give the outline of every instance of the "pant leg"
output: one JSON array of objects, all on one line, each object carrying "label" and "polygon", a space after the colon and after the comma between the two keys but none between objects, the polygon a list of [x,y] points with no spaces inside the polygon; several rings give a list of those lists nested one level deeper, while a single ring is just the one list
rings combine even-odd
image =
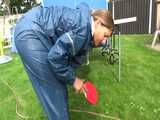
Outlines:
[{"label": "pant leg", "polygon": [[[47,114],[49,120],[68,120],[69,118],[68,112],[67,97],[67,90],[66,85],[65,85],[60,82],[55,78],[54,74],[51,69],[47,58],[48,54],[48,51],[44,45],[39,39],[39,38],[35,36],[32,32],[33,31],[27,31],[22,33],[17,36],[15,42],[18,52],[25,67],[27,73],[32,83],[32,85],[44,109]],[[48,41],[47,39],[46,42]]]}]

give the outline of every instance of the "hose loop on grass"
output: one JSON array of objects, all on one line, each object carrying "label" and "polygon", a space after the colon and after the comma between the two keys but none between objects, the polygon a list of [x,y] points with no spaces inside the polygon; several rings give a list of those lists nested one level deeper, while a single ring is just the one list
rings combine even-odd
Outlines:
[{"label": "hose loop on grass", "polygon": [[15,98],[16,102],[16,113],[20,118],[25,119],[31,119],[31,117],[24,115],[19,112],[20,104],[20,102],[18,96],[17,96],[15,91],[14,90],[6,81],[2,81],[12,92]]},{"label": "hose loop on grass", "polygon": [[[20,118],[25,119],[34,119],[32,117],[24,115],[23,114],[19,112],[20,104],[20,102],[18,96],[17,96],[15,91],[14,90],[6,81],[2,81],[12,92],[15,98],[16,102],[16,113]],[[89,111],[82,110],[76,109],[70,109],[71,112],[84,113],[89,114],[95,116],[106,118],[113,120],[121,120],[118,118],[114,117],[100,113]]]},{"label": "hose loop on grass", "polygon": [[107,115],[100,113],[88,111],[76,109],[70,109],[71,113],[72,112],[85,113],[95,116],[106,118],[113,120],[120,120],[120,118],[118,118]]}]

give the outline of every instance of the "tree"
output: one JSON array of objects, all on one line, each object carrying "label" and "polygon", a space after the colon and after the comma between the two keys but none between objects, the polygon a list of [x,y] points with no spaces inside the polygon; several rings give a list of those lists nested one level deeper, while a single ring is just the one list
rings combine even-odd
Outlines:
[{"label": "tree", "polygon": [[10,0],[4,0],[4,4],[5,4],[8,12],[10,15]]},{"label": "tree", "polygon": [[9,7],[12,14],[14,14],[18,12],[19,13],[23,13],[29,10],[29,8],[30,10],[32,6],[36,5],[36,0],[7,0],[11,2],[10,3],[9,6],[11,7]]}]

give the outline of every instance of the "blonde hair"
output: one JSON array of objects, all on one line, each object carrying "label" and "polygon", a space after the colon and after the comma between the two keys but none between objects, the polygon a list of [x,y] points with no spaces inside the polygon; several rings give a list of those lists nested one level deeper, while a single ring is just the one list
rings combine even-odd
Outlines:
[{"label": "blonde hair", "polygon": [[98,9],[100,10],[96,10],[91,13],[92,18],[93,16],[94,21],[100,18],[101,19],[102,19],[104,26],[105,26],[109,29],[113,31],[114,29],[114,22],[110,12],[108,10],[102,9]]}]

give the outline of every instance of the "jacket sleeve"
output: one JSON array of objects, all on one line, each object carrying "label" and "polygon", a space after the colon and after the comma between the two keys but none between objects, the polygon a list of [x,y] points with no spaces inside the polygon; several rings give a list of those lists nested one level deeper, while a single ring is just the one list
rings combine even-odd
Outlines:
[{"label": "jacket sleeve", "polygon": [[[87,57],[87,53],[88,52],[84,51],[82,52],[71,59],[71,64],[75,69],[79,67],[81,65],[85,63],[86,63]],[[82,53],[82,54],[81,55],[81,53]]]},{"label": "jacket sleeve", "polygon": [[71,31],[64,34],[60,37],[59,37],[54,45],[50,50],[48,56],[49,63],[51,64],[51,67],[57,79],[67,84],[73,84],[74,81],[76,76],[75,77],[75,73],[74,69],[70,63],[70,59],[77,54],[77,53],[83,45],[85,41],[84,37],[75,33],[73,32],[75,31]]}]

